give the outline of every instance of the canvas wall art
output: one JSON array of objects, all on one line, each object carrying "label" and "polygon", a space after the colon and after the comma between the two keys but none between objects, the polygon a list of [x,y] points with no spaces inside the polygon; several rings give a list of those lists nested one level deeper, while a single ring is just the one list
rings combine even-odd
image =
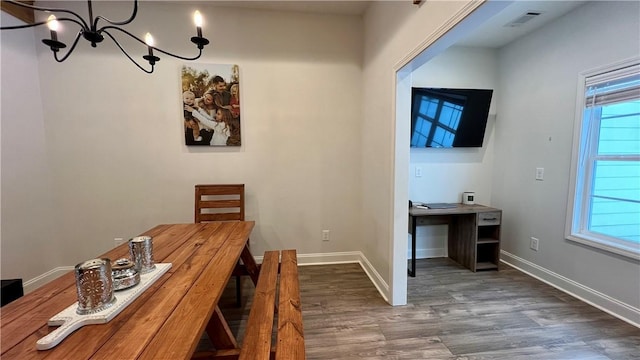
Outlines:
[{"label": "canvas wall art", "polygon": [[191,146],[241,146],[240,121],[241,117],[240,96],[240,78],[238,65],[228,64],[190,64],[183,66],[181,71],[182,87],[181,98],[183,110],[183,123],[185,144]]}]

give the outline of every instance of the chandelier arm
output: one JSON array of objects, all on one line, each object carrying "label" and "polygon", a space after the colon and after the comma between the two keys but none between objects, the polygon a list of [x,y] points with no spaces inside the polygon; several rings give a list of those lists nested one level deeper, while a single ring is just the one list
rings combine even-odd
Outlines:
[{"label": "chandelier arm", "polygon": [[[103,27],[100,31],[109,36],[125,56],[141,70],[145,72],[146,73],[151,74],[154,70],[154,65],[151,65],[151,70],[148,70],[142,67],[139,63],[134,60],[111,34]],[[130,35],[139,41],[144,42],[132,35]],[[113,29],[119,29],[117,28],[113,27],[115,28]]]},{"label": "chandelier arm", "polygon": [[189,61],[195,60],[201,57],[202,53],[202,49],[199,49],[199,52],[197,56],[191,57],[184,57],[179,55],[173,54],[169,52],[163,50],[159,48],[154,47],[154,50],[156,50],[159,52],[173,57],[176,58]]},{"label": "chandelier arm", "polygon": [[73,43],[67,52],[63,57],[59,59],[58,56],[58,52],[54,50],[54,59],[58,62],[60,63],[64,61],[68,58],[75,48],[82,34],[82,30],[80,31],[79,31]]},{"label": "chandelier arm", "polygon": [[[117,30],[126,34],[132,38],[145,45],[145,46],[149,46],[144,41],[126,30],[118,27],[112,26],[104,26],[97,31],[100,32],[104,32],[108,34],[105,30],[110,29]],[[156,47],[152,47],[154,50],[173,57],[176,58],[189,61],[198,59],[202,53],[202,49],[199,49],[199,54],[194,57],[185,57],[171,53]],[[115,41],[114,37],[109,34],[110,37]]]},{"label": "chandelier arm", "polygon": [[[56,8],[48,8],[35,6],[26,4],[18,1],[10,0],[2,0],[14,5],[40,11],[49,12],[56,12],[67,13],[72,15],[76,17],[81,22],[73,21],[79,24],[82,23],[81,26],[86,29],[90,27],[88,25],[80,15],[72,11],[64,9]],[[33,26],[41,25],[43,23],[37,23],[37,25],[34,24]],[[71,20],[70,18],[66,20]],[[61,19],[57,19],[60,21]]]},{"label": "chandelier arm", "polygon": [[138,0],[134,0],[134,7],[131,15],[129,19],[120,22],[112,21],[109,19],[99,15],[96,17],[93,24],[94,28],[97,28],[99,18],[100,19],[101,19],[112,25],[126,25],[130,23],[134,20],[137,15],[138,5]]},{"label": "chandelier arm", "polygon": [[23,29],[21,28],[25,28],[34,27],[45,24],[49,21],[40,21],[42,22],[31,23],[33,24],[28,24],[13,26],[6,26],[0,27],[0,30]]}]

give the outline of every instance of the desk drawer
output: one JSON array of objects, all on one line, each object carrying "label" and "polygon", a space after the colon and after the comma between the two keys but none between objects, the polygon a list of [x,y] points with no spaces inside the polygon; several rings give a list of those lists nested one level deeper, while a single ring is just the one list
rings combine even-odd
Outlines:
[{"label": "desk drawer", "polygon": [[499,211],[495,211],[493,212],[482,212],[478,213],[478,226],[491,225],[499,225],[501,222],[501,212]]}]

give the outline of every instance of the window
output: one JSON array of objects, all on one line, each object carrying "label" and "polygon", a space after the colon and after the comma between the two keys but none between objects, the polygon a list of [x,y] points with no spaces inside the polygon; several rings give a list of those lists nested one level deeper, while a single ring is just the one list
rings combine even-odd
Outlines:
[{"label": "window", "polygon": [[574,141],[571,183],[567,221],[567,239],[571,240],[630,257],[640,259],[640,58],[580,75],[580,79]]}]

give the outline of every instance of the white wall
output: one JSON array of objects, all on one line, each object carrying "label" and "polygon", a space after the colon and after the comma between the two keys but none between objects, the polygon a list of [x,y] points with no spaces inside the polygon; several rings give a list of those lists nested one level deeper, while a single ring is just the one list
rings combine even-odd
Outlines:
[{"label": "white wall", "polygon": [[[193,222],[193,185],[199,183],[246,183],[247,219],[257,221],[251,239],[255,255],[272,248],[297,248],[300,254],[330,253],[360,250],[362,241],[361,210],[361,150],[362,19],[354,16],[316,15],[203,6],[199,7],[206,19],[204,33],[212,40],[198,63],[239,64],[241,76],[242,147],[233,149],[189,148],[184,145],[180,93],[180,68],[183,62],[163,56],[152,76],[138,70],[107,39],[95,50],[83,41],[67,61],[58,65],[38,39],[49,36],[46,29],[36,29],[36,39],[19,43],[22,32],[3,32],[2,54],[10,42],[19,44],[19,61],[31,61],[30,69],[39,66],[44,115],[25,114],[23,103],[3,101],[2,182],[2,274],[28,279],[59,266],[70,266],[110,249],[116,237],[130,238],[160,223]],[[128,29],[134,33],[144,34],[143,23],[154,34],[157,46],[185,55],[195,52],[188,40],[194,31],[191,21],[192,5],[141,1],[138,18]],[[19,86],[20,71],[5,81],[3,64],[2,93],[12,90],[16,99],[32,100],[34,89]],[[129,4],[109,3],[109,9],[125,14]],[[40,122],[28,137],[17,129]],[[321,229],[331,229],[331,242],[321,242]],[[26,236],[25,229],[44,227],[39,236]],[[76,2],[69,5],[82,10],[86,3]],[[23,213],[39,213],[38,218],[19,216]],[[39,48],[37,63],[33,58],[33,46]],[[11,129],[12,139],[6,140],[4,129]],[[100,13],[102,4],[95,4],[94,11]],[[141,56],[146,50],[142,49],[132,55]],[[42,208],[44,199],[53,203]],[[51,190],[39,181],[50,182]]]},{"label": "white wall", "polygon": [[[544,279],[640,324],[640,264],[635,261],[565,240],[564,231],[568,193],[573,127],[575,116],[577,82],[579,73],[596,67],[640,55],[640,2],[591,2],[537,31],[501,49],[499,59],[501,96],[498,103],[499,113],[495,134],[495,160],[492,197],[492,204],[503,209],[504,223],[502,230],[504,259]],[[535,181],[535,167],[545,167],[545,181]],[[531,236],[540,239],[539,252],[528,249]]]},{"label": "white wall", "polygon": [[[491,185],[493,177],[493,154],[495,115],[500,112],[496,110],[496,103],[501,91],[497,88],[498,79],[497,52],[492,49],[465,47],[451,47],[412,72],[412,86],[419,87],[494,89],[490,110],[490,114],[482,148],[461,148],[447,149],[425,148],[411,148],[410,153],[409,182],[409,198],[414,201],[429,202],[447,202],[460,203],[463,191],[472,191],[476,193],[475,201],[480,204],[491,205]],[[419,226],[416,236],[417,254],[419,258],[444,256],[445,242],[447,235],[446,225]],[[416,177],[416,168],[421,168],[422,177]]]},{"label": "white wall", "polygon": [[[52,201],[53,196],[52,179],[45,135],[45,126],[41,99],[38,64],[35,47],[36,39],[32,30],[23,30],[14,34],[0,33],[0,41],[2,45],[0,68],[1,88],[1,165],[2,186],[1,219],[1,270],[2,278],[22,278],[26,280],[57,267],[65,256],[63,250],[59,245],[53,218],[57,210]],[[19,25],[20,21],[2,11],[1,18],[2,26]]]}]

